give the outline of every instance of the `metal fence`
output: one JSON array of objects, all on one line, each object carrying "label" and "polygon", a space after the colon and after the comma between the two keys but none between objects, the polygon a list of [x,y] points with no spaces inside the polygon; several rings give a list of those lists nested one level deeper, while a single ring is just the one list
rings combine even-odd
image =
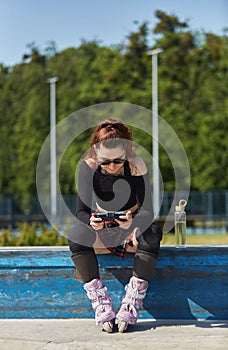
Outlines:
[{"label": "metal fence", "polygon": [[[186,211],[189,216],[196,220],[201,218],[204,221],[228,220],[228,190],[215,190],[213,191],[207,191],[203,192],[197,191],[191,191],[188,200]],[[166,216],[170,209],[172,205],[174,194],[173,192],[165,192],[160,213],[161,216]],[[181,200],[181,192],[179,197]]]},{"label": "metal fence", "polygon": [[[214,221],[222,221],[224,226],[228,227],[228,190],[218,190],[216,191],[207,191],[203,192],[195,191],[191,191],[186,209],[188,220],[193,223],[197,221],[205,222]],[[29,202],[27,206],[23,208],[19,201],[14,199],[11,195],[10,197],[0,197],[0,227],[12,226],[15,227],[17,223],[23,221],[34,222],[48,222],[44,214],[37,197],[32,198]],[[160,212],[160,217],[163,221],[170,211],[172,211],[174,194],[173,192],[165,192],[164,195]],[[75,213],[76,207],[76,195],[66,195],[68,196],[63,196],[65,203],[72,213]],[[61,206],[58,205],[58,209],[61,213]],[[181,192],[180,197],[181,199]]]}]

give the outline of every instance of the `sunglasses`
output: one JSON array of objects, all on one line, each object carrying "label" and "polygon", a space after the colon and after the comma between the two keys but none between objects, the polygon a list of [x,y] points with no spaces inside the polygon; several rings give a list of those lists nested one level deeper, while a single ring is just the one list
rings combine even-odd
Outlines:
[{"label": "sunglasses", "polygon": [[110,163],[117,164],[123,164],[125,161],[125,159],[120,158],[116,158],[112,160],[109,159],[102,161],[99,163],[102,167],[102,165],[104,166],[112,164]]}]

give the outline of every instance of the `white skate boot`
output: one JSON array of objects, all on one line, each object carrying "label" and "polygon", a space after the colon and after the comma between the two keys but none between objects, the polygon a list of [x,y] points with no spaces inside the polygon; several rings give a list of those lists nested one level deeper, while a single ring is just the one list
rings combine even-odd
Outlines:
[{"label": "white skate boot", "polygon": [[115,317],[115,313],[112,308],[112,302],[111,298],[107,293],[107,289],[99,278],[98,278],[84,284],[84,288],[87,293],[88,298],[92,301],[92,305],[94,312],[95,310],[95,315],[96,325],[98,325],[102,324],[103,328],[106,332],[111,333],[113,330],[113,325]]},{"label": "white skate boot", "polygon": [[126,292],[125,296],[123,299],[121,307],[119,311],[116,316],[116,324],[118,324],[118,328],[119,332],[123,333],[127,328],[129,324],[134,324],[137,322],[138,314],[139,309],[142,308],[143,302],[144,297],[146,296],[146,292],[148,287],[148,282],[142,279],[136,278],[138,277],[132,276],[128,284],[125,288]]}]

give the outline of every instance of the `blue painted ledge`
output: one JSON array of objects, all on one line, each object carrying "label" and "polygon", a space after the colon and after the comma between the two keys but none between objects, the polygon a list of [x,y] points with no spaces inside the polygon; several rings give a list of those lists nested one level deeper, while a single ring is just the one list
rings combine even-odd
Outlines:
[{"label": "blue painted ledge", "polygon": [[[68,247],[36,247],[16,248],[0,248],[0,318],[93,318],[93,311],[83,289],[83,284],[75,271]],[[228,246],[189,246],[185,248],[176,248],[172,246],[162,246],[155,274],[151,281],[144,303],[144,308],[140,313],[140,318],[161,319],[193,319],[228,320]],[[114,309],[118,310],[124,291],[124,287],[131,273],[134,255],[129,253],[125,259],[110,255],[99,255],[98,257],[102,279],[108,288],[113,300]]]}]

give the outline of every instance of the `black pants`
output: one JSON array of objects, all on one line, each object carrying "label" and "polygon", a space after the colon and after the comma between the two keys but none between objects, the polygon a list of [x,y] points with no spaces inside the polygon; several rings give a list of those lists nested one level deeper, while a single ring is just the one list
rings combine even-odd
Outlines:
[{"label": "black pants", "polygon": [[[134,260],[133,273],[136,277],[144,279],[149,281],[153,274],[156,264],[160,247],[160,242],[162,238],[162,231],[157,223],[153,222],[149,228],[139,236],[137,237],[138,245]],[[99,271],[98,264],[95,252],[92,246],[88,246],[77,243],[72,240],[73,236],[71,234],[71,239],[68,240],[70,250],[72,254],[72,259],[84,282],[88,282],[95,278],[99,278]]]}]

